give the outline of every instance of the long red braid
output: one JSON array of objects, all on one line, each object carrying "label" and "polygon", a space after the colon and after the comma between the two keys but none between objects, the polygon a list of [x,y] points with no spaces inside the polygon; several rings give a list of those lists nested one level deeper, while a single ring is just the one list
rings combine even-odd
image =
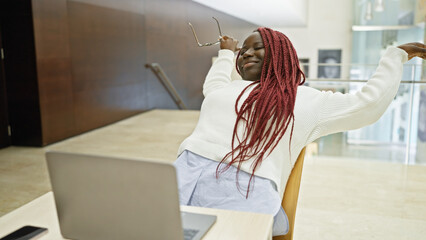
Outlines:
[{"label": "long red braid", "polygon": [[[252,173],[248,185],[246,197],[248,197],[252,180],[255,172],[265,158],[271,153],[283,136],[291,124],[290,142],[291,141],[294,124],[294,109],[297,90],[298,86],[303,84],[305,80],[305,76],[300,67],[296,52],[291,42],[283,33],[267,28],[258,28],[257,31],[261,34],[265,49],[265,55],[260,80],[254,82],[244,89],[237,98],[235,106],[237,117],[234,127],[232,141],[232,150],[222,160],[219,164],[216,171],[216,176],[225,171],[233,164],[237,164],[237,188],[241,189],[238,182],[238,176],[242,163],[253,159],[252,167]],[[243,103],[240,109],[238,109],[238,104],[245,91],[252,86],[255,86]],[[237,136],[237,125],[244,124],[244,131],[242,136]],[[229,158],[231,159],[225,167],[219,168]],[[239,53],[236,60],[240,57]]]}]

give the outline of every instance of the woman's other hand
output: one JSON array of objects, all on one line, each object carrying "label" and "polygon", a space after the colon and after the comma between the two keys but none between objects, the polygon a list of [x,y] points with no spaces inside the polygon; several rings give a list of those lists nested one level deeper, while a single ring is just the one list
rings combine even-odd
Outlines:
[{"label": "woman's other hand", "polygon": [[409,60],[414,57],[419,57],[423,59],[426,59],[426,45],[421,43],[409,43],[398,46],[398,48],[402,49],[408,53],[408,60]]},{"label": "woman's other hand", "polygon": [[220,49],[226,49],[230,50],[234,52],[239,50],[241,49],[237,47],[239,41],[231,37],[226,36],[222,36],[220,39]]}]

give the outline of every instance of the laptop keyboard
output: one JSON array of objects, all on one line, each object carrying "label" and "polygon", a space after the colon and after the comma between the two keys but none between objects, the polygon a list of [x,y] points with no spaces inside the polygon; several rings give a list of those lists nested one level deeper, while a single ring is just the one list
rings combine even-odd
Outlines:
[{"label": "laptop keyboard", "polygon": [[194,237],[199,231],[200,230],[192,229],[184,229],[184,239],[187,240],[192,240]]}]

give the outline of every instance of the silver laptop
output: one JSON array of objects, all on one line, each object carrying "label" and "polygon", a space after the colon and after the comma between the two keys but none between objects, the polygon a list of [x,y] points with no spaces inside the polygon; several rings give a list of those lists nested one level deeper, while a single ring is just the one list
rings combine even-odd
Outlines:
[{"label": "silver laptop", "polygon": [[122,239],[147,239],[151,240],[162,239],[193,240],[202,238],[216,220],[216,216],[180,212],[177,184],[176,172],[173,164],[160,162],[78,154],[51,151],[46,153],[48,168],[57,210],[61,233],[65,238],[83,240],[109,239],[113,240]]}]

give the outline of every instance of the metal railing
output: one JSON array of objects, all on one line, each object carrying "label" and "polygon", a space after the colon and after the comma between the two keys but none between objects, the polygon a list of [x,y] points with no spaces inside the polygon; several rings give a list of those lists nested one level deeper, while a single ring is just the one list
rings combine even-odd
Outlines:
[{"label": "metal railing", "polygon": [[145,64],[145,68],[150,68],[167,91],[168,93],[171,97],[178,107],[179,109],[184,110],[188,109],[186,105],[184,103],[173,85],[161,67],[158,63],[153,63],[149,64]]}]

